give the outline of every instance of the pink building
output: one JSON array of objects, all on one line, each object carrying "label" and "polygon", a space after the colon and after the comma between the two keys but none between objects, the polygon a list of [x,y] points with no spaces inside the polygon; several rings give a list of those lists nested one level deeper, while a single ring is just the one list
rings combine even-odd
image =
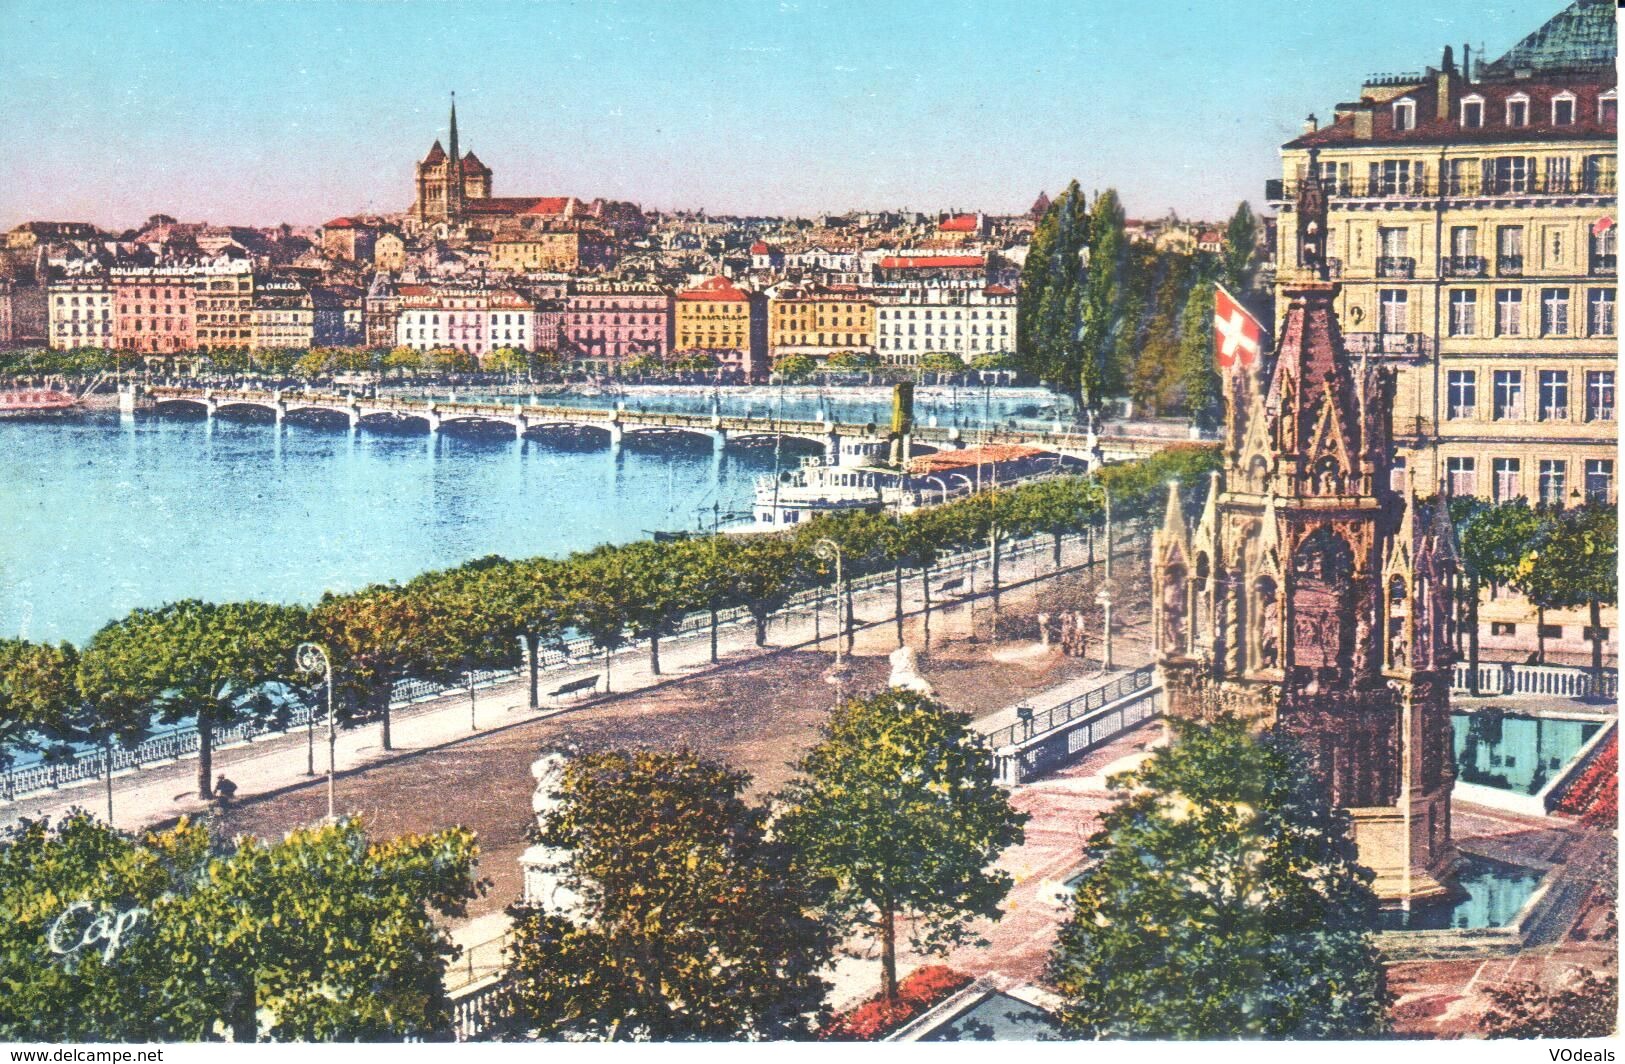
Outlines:
[{"label": "pink building", "polygon": [[663,360],[671,351],[673,322],[671,294],[656,286],[646,284],[582,285],[567,297],[563,319],[564,338],[569,349],[578,359],[616,364],[647,353]]}]

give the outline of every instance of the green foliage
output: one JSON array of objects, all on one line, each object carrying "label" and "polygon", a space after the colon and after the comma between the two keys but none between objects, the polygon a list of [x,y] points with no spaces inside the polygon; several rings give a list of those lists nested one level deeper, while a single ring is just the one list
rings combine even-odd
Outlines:
[{"label": "green foliage", "polygon": [[1213,334],[1215,299],[1211,263],[1205,262],[1197,268],[1196,283],[1192,286],[1179,319],[1177,364],[1186,409],[1200,426],[1212,428],[1217,425],[1220,418],[1221,383],[1217,371]]},{"label": "green foliage", "polygon": [[1334,811],[1299,759],[1279,740],[1252,738],[1243,722],[1227,718],[1206,726],[1179,721],[1176,742],[1112,784],[1124,794],[1087,847],[1092,864],[1076,890],[1071,917],[1059,932],[1049,976],[1067,1000],[1060,1018],[1079,1037],[1185,1039],[1370,1037],[1384,1031],[1386,994],[1381,963],[1370,931],[1377,913],[1369,872],[1358,865],[1345,814]]},{"label": "green foliage", "polygon": [[383,358],[381,364],[384,371],[415,372],[426,368],[427,362],[424,353],[410,347],[400,346],[389,351]]},{"label": "green foliage", "polygon": [[1090,223],[1083,194],[1075,179],[1058,195],[1036,227],[1018,285],[1016,364],[1027,374],[1076,399],[1081,385],[1081,349],[1077,341],[1083,306],[1084,276],[1083,257],[1090,240]]},{"label": "green foliage", "polygon": [[263,689],[270,682],[295,679],[293,652],[307,631],[305,612],[302,608],[253,602],[217,604],[186,600],[154,609],[138,609],[98,631],[87,646],[78,665],[78,685],[83,692],[94,693],[96,702],[147,706],[169,724],[195,715],[200,737],[198,776],[200,798],[212,795],[212,730],[250,714],[269,712]]},{"label": "green foliage", "polygon": [[1122,323],[1120,315],[1127,249],[1124,212],[1115,190],[1109,189],[1097,197],[1090,216],[1089,263],[1082,306],[1080,343],[1081,349],[1081,379],[1079,395],[1082,405],[1090,409],[1099,409],[1111,387],[1112,354]]},{"label": "green foliage", "polygon": [[780,380],[791,382],[804,380],[811,376],[818,368],[818,362],[808,355],[795,354],[781,357],[774,362],[772,371]]},{"label": "green foliage", "polygon": [[966,368],[966,364],[960,357],[949,352],[933,351],[922,355],[918,364],[919,369],[926,372],[943,373],[962,373]]},{"label": "green foliage", "polygon": [[784,843],[768,837],[765,810],[742,800],[749,777],[688,753],[610,752],[581,755],[569,761],[560,788],[561,804],[545,818],[541,841],[568,852],[567,863],[556,869],[564,886],[582,898],[579,910],[565,915],[518,909],[508,971],[512,989],[503,1003],[504,1019],[513,1030],[549,1037],[657,1040],[777,1039],[805,1037],[817,1026],[827,986],[818,974],[832,957],[835,941],[830,929],[807,915],[811,900]]},{"label": "green foliage", "polygon": [[1564,984],[1550,989],[1531,982],[1518,982],[1496,987],[1488,991],[1492,1005],[1484,1020],[1484,1033],[1493,1038],[1531,1038],[1562,1039],[1611,1037],[1617,1032],[1619,1008],[1618,976],[1571,968]]},{"label": "green foliage", "polygon": [[823,362],[823,368],[830,370],[859,370],[877,368],[879,364],[878,356],[872,353],[844,350],[831,353]]},{"label": "green foliage", "polygon": [[977,355],[971,359],[970,368],[977,371],[995,371],[1015,369],[1021,368],[1016,357],[1008,352],[994,352]]},{"label": "green foliage", "polygon": [[331,656],[336,688],[381,719],[383,748],[392,749],[391,722],[389,704],[395,682],[413,675],[432,675],[445,666],[444,647],[432,629],[436,612],[421,586],[375,585],[347,595],[325,594],[310,615],[310,631]]},{"label": "green foliage", "polygon": [[705,372],[712,371],[718,368],[720,364],[715,355],[708,351],[700,350],[692,350],[679,353],[673,357],[670,364],[672,369],[679,372]]},{"label": "green foliage", "polygon": [[[446,1037],[451,1015],[443,988],[445,960],[453,948],[434,918],[462,915],[465,900],[475,894],[472,871],[478,848],[462,829],[369,843],[359,821],[296,831],[279,843],[244,838],[217,853],[204,830],[183,820],[177,827],[133,838],[77,813],[55,825],[25,821],[0,842],[0,972],[8,991],[0,1005],[0,1038],[9,1041],[195,1041],[212,1039],[355,1040]],[[82,900],[92,907],[84,918],[145,909],[110,956],[101,942],[66,959],[50,953],[47,935],[64,910]]]},{"label": "green foliage", "polygon": [[1592,669],[1600,678],[1602,667],[1601,604],[1618,600],[1618,518],[1616,509],[1605,504],[1591,503],[1547,515],[1536,540],[1518,561],[1513,582],[1539,609],[1585,606],[1589,607],[1592,645]]},{"label": "green foliage", "polygon": [[61,350],[42,348],[22,348],[0,351],[0,380],[10,377],[25,376],[81,376],[115,372],[122,362],[127,369],[134,356],[101,348],[86,347]]},{"label": "green foliage", "polygon": [[665,372],[665,365],[658,356],[651,353],[642,353],[631,359],[624,365],[624,372],[631,375],[642,376],[659,376]]},{"label": "green foliage", "polygon": [[970,727],[971,718],[915,693],[894,689],[839,705],[822,731],[822,741],[797,765],[802,775],[784,792],[777,832],[792,844],[831,916],[858,921],[880,937],[883,953],[883,993],[896,997],[896,921],[908,917],[912,944],[920,951],[940,952],[969,939],[968,922],[975,917],[997,919],[1012,882],[1008,874],[989,867],[1007,847],[1021,843],[1026,815],[1016,812],[994,780],[992,763]]},{"label": "green foliage", "polygon": [[1260,226],[1248,203],[1244,201],[1238,207],[1226,225],[1224,240],[1219,257],[1220,280],[1231,292],[1240,295],[1250,286],[1252,267],[1256,252]]},{"label": "green foliage", "polygon": [[35,748],[34,734],[56,728],[68,717],[77,701],[77,690],[73,681],[78,654],[70,644],[40,644],[18,639],[0,639],[0,757],[9,762],[11,751]]}]

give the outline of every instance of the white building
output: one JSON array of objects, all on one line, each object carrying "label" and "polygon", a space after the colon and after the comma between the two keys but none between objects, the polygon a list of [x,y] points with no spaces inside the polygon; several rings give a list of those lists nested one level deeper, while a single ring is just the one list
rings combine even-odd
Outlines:
[{"label": "white building", "polygon": [[954,354],[967,364],[983,354],[1014,353],[1016,342],[1016,319],[1017,297],[1012,290],[999,286],[972,289],[935,287],[876,291],[876,351],[885,365],[914,366],[925,353],[940,352]]},{"label": "white building", "polygon": [[397,344],[419,350],[457,349],[481,359],[497,348],[508,347],[527,350],[534,346],[534,307],[529,300],[511,290],[477,286],[404,284],[399,287],[401,309],[397,322]]},{"label": "white building", "polygon": [[96,348],[109,349],[114,347],[113,294],[110,281],[103,275],[88,274],[51,282],[47,292],[48,344],[53,349]]}]

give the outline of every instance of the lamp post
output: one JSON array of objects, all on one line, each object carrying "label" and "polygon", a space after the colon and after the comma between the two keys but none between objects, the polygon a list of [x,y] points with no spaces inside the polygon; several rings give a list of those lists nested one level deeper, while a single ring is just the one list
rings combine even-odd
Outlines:
[{"label": "lamp post", "polygon": [[1113,541],[1112,510],[1109,487],[1103,485],[1105,522],[1105,564],[1101,590],[1096,597],[1102,609],[1103,630],[1102,641],[1102,669],[1107,670],[1113,669],[1112,626],[1113,599],[1111,590]]},{"label": "lamp post", "polygon": [[[313,674],[320,672],[324,675],[326,691],[329,758],[327,777],[327,823],[335,821],[335,794],[334,790],[336,733],[336,723],[333,711],[333,683],[330,657],[323,647],[316,643],[306,642],[296,647],[296,663],[300,671]],[[307,732],[310,736],[310,755],[313,762],[313,715]]]},{"label": "lamp post", "polygon": [[820,538],[813,545],[814,554],[823,561],[833,561],[835,565],[835,599],[837,628],[836,635],[836,655],[835,666],[838,671],[843,665],[842,642],[842,625],[841,598],[843,578],[843,559],[840,547],[833,541],[827,538]]}]

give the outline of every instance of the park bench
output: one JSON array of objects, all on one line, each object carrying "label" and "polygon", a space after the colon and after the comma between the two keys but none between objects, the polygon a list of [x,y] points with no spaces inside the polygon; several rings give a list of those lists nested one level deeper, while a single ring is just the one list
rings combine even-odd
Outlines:
[{"label": "park bench", "polygon": [[938,588],[937,593],[943,597],[952,593],[962,591],[966,580],[963,576],[944,581]]},{"label": "park bench", "polygon": [[578,696],[590,691],[595,692],[601,674],[594,674],[589,676],[579,678],[562,684],[547,693],[548,698],[555,698],[573,694]]}]

